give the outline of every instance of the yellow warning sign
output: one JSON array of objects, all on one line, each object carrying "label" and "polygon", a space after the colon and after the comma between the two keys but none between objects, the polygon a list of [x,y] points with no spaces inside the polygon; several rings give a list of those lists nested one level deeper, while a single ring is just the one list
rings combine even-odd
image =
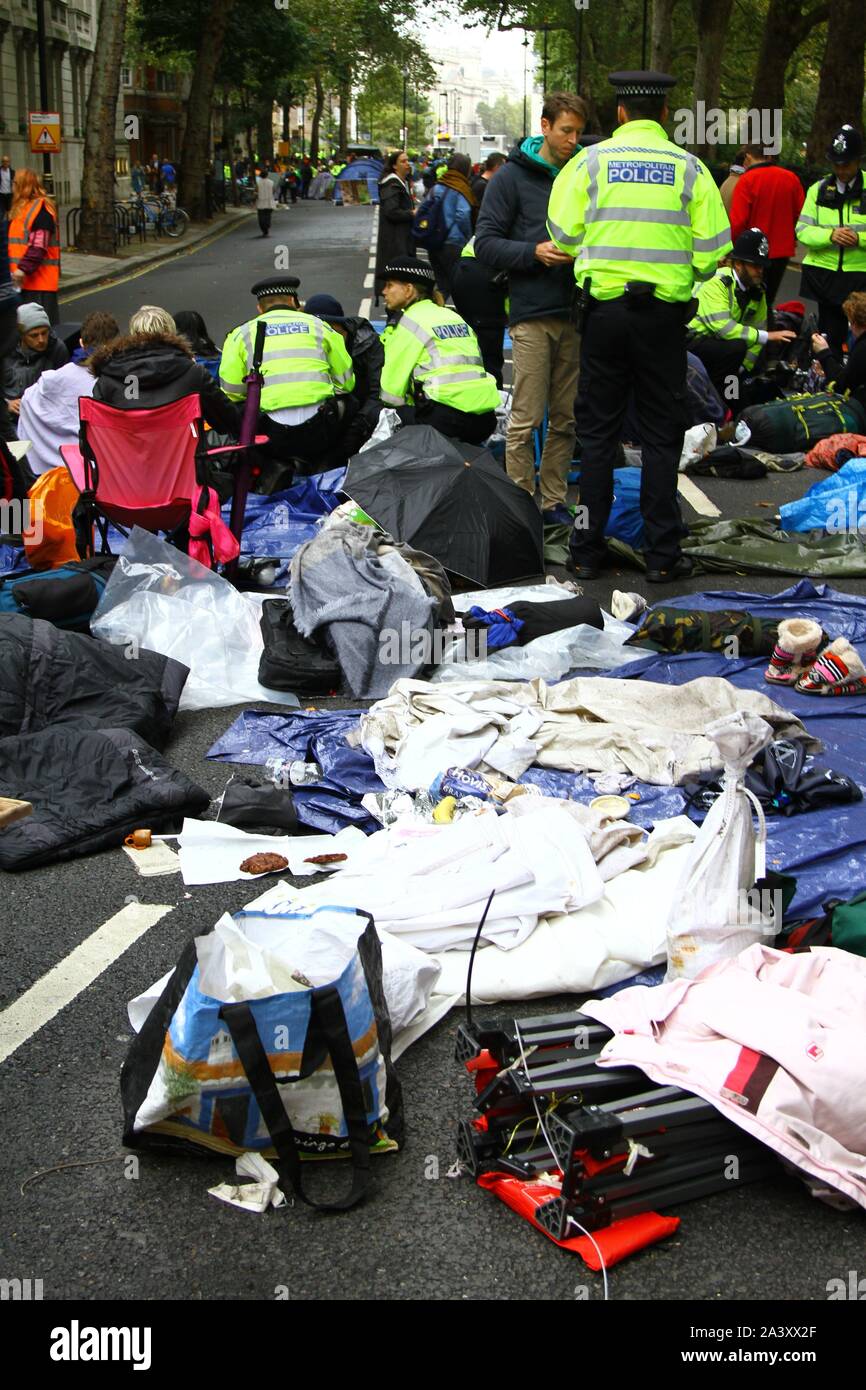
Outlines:
[{"label": "yellow warning sign", "polygon": [[34,153],[59,153],[61,149],[61,118],[59,113],[29,112],[29,122],[30,150]]}]

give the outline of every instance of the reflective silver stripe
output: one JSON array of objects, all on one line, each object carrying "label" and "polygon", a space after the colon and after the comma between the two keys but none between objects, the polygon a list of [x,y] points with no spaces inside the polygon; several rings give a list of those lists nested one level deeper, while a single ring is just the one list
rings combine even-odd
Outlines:
[{"label": "reflective silver stripe", "polygon": [[692,199],[696,180],[700,171],[700,165],[694,156],[690,155],[687,158],[687,164],[681,198],[681,206],[684,211]]},{"label": "reflective silver stripe", "polygon": [[425,328],[404,314],[397,327],[404,329],[421,342],[424,347],[432,351],[438,351],[438,345],[432,334]]},{"label": "reflective silver stripe", "polygon": [[693,238],[693,250],[699,252],[708,252],[716,250],[730,242],[731,238],[730,228],[728,228],[711,237],[707,238]]},{"label": "reflective silver stripe", "polygon": [[817,218],[802,213],[798,220],[797,225],[798,229],[800,225],[808,226],[815,226],[819,224]]},{"label": "reflective silver stripe", "polygon": [[637,261],[646,263],[691,264],[691,252],[684,250],[663,250],[652,248],[605,246],[583,247],[582,257],[586,259],[604,259],[614,261]]},{"label": "reflective silver stripe", "polygon": [[[733,319],[727,314],[721,316],[723,322],[718,323],[722,332],[715,331],[710,336],[722,337],[729,339],[736,337],[741,339],[749,337],[749,328]],[[717,320],[719,315],[700,316],[700,322],[708,323],[710,319]]]},{"label": "reflective silver stripe", "polygon": [[547,226],[553,240],[563,245],[570,246],[578,246],[583,242],[584,234],[577,236],[572,236],[566,233],[559,225],[548,219]]},{"label": "reflective silver stripe", "polygon": [[263,391],[272,386],[303,382],[322,382],[330,384],[331,379],[329,373],[325,370],[320,371],[271,374],[265,375]]},{"label": "reflective silver stripe", "polygon": [[699,315],[701,321],[707,323],[726,320],[729,320],[731,316],[729,311],[725,310],[709,314],[703,314]]},{"label": "reflective silver stripe", "polygon": [[263,365],[270,361],[281,361],[287,359],[300,359],[315,360],[318,354],[315,344],[304,348],[276,348],[271,354],[266,354],[263,360]]},{"label": "reflective silver stripe", "polygon": [[416,377],[423,385],[446,385],[453,382],[474,381],[482,381],[486,374],[482,372],[466,371],[468,372],[457,372],[445,375],[437,374]]},{"label": "reflective silver stripe", "polygon": [[[611,155],[624,153],[629,154],[650,154],[658,156],[682,160],[694,160],[696,156],[666,146],[645,148],[620,145],[614,142],[610,142],[603,148],[603,153]],[[590,150],[599,150],[602,146],[591,146]]]},{"label": "reflective silver stripe", "polygon": [[252,367],[252,357],[253,353],[252,344],[252,327],[249,322],[240,329],[242,341],[244,345],[244,354],[247,364],[247,371],[250,371]]},{"label": "reflective silver stripe", "polygon": [[586,221],[629,221],[675,225],[690,226],[690,220],[687,212],[679,210],[629,207],[630,208],[599,208],[587,215]]},{"label": "reflective silver stripe", "polygon": [[246,390],[246,386],[243,382],[239,383],[232,382],[220,377],[219,382],[220,388],[224,391],[245,394]]},{"label": "reflective silver stripe", "polygon": [[349,381],[354,378],[354,373],[352,367],[346,372],[332,376],[333,381],[338,385],[348,385]]},{"label": "reflective silver stripe", "polygon": [[483,369],[483,359],[478,355],[454,355],[452,356],[443,356],[441,365],[448,367],[455,365],[471,365]]},{"label": "reflective silver stripe", "polygon": [[382,401],[386,404],[399,407],[405,404],[404,397],[393,394],[381,389],[380,394]]},{"label": "reflective silver stripe", "polygon": [[587,211],[584,220],[588,221],[593,218],[598,207],[598,179],[600,163],[599,150],[597,146],[591,146],[586,158],[586,168],[588,176],[587,201]]}]

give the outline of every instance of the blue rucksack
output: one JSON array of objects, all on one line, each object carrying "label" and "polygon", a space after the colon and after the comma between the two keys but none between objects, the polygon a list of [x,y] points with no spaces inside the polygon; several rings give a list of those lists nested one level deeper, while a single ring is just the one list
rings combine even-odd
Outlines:
[{"label": "blue rucksack", "polygon": [[417,246],[434,251],[439,249],[444,245],[450,229],[444,215],[444,191],[441,197],[437,196],[441,186],[437,184],[424,199],[416,211],[410,233]]}]

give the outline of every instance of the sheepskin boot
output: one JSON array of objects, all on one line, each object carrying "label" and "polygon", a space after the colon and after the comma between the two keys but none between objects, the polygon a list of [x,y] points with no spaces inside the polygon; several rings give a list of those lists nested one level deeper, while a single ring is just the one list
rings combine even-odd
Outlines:
[{"label": "sheepskin boot", "polygon": [[784,619],[779,625],[777,641],[764,676],[766,681],[773,684],[794,685],[814,662],[825,638],[821,626],[810,618]]},{"label": "sheepskin boot", "polygon": [[866,695],[866,667],[857,652],[846,638],[838,638],[825,647],[811,667],[800,676],[796,683],[796,689],[801,693],[823,695]]},{"label": "sheepskin boot", "polygon": [[646,599],[637,593],[613,590],[611,601],[611,614],[616,619],[627,622],[637,622],[641,614],[646,611],[649,605]]}]

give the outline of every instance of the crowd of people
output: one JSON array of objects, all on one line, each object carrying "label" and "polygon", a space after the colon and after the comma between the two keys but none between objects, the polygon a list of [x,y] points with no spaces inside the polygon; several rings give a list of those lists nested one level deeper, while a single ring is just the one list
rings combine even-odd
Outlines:
[{"label": "crowd of people", "polygon": [[[812,342],[816,365],[837,388],[866,395],[866,194],[861,170],[862,136],[848,124],[837,133],[828,154],[833,173],[808,188],[756,145],[743,150],[721,190],[703,162],[670,141],[664,130],[671,77],[651,73],[615,73],[619,126],[611,139],[586,135],[587,107],[577,94],[554,92],[544,100],[540,132],[475,167],[464,153],[414,166],[405,150],[389,154],[380,178],[375,286],[387,314],[383,333],[323,290],[301,301],[299,279],[282,273],[252,286],[258,314],[229,333],[220,353],[199,314],[144,306],[122,335],[110,314],[90,315],[72,344],[56,337],[59,246],[56,210],[34,171],[0,166],[0,198],[8,184],[8,251],[0,241],[1,435],[30,439],[33,473],[55,465],[59,444],[77,439],[76,400],[87,393],[119,408],[157,406],[197,391],[207,423],[226,443],[237,439],[258,322],[264,319],[260,429],[271,481],[331,467],[351,457],[372,434],[384,407],[468,443],[483,443],[494,432],[503,379],[503,344],[506,327],[513,347],[506,467],[515,484],[535,494],[537,431],[544,426],[538,480],[545,524],[571,524],[566,482],[579,435],[583,524],[571,534],[571,568],[592,579],[604,563],[604,531],[612,501],[612,473],[625,426],[643,449],[642,505],[650,580],[687,574],[676,486],[686,411],[687,352],[725,401],[743,401],[770,345],[785,347],[795,333],[773,324],[773,305],[797,240],[805,248],[802,289],[819,304],[819,330]],[[307,158],[262,164],[255,171],[256,205],[262,237],[279,202],[308,198],[315,179],[345,167]],[[133,176],[159,192],[176,179],[175,167],[155,157]],[[132,376],[138,387],[133,401],[124,385]]]}]

